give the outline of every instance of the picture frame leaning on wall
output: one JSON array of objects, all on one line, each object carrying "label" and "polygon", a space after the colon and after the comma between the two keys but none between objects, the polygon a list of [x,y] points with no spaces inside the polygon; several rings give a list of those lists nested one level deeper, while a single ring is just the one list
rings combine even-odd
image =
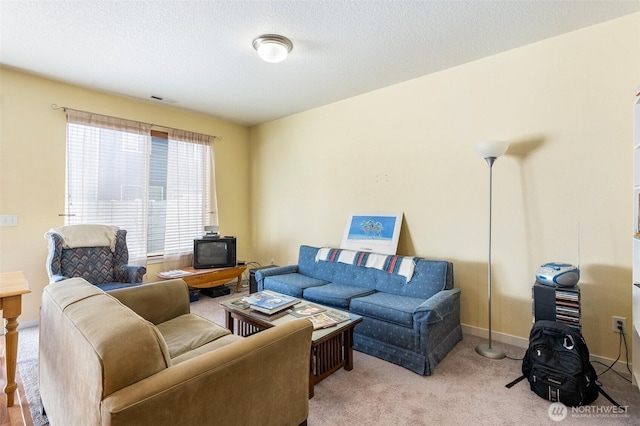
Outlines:
[{"label": "picture frame leaning on wall", "polygon": [[395,212],[391,213],[385,212],[352,212],[348,217],[346,226],[340,248],[357,251],[362,251],[392,255],[396,254],[403,216],[403,212]]}]

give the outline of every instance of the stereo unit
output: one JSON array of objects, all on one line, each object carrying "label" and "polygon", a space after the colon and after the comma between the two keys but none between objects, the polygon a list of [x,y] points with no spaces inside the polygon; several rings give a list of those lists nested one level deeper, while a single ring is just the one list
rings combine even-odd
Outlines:
[{"label": "stereo unit", "polygon": [[578,283],[580,276],[580,271],[578,267],[565,263],[552,262],[541,265],[537,270],[535,274],[536,280],[542,284],[551,286],[572,287]]}]

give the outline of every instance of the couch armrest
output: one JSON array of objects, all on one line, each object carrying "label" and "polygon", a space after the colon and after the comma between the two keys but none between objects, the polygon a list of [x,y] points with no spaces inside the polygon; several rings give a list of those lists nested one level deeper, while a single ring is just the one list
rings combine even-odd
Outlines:
[{"label": "couch armrest", "polygon": [[266,277],[285,274],[294,273],[298,272],[298,265],[285,265],[287,266],[282,266],[264,269],[256,271],[255,277],[257,284],[258,291],[262,291],[264,288],[264,280]]},{"label": "couch armrest", "polygon": [[118,289],[110,291],[109,294],[131,309],[145,319],[156,325],[164,322],[176,317],[190,312],[189,299],[189,292],[187,284],[181,279],[174,279]]},{"label": "couch armrest", "polygon": [[414,321],[428,324],[432,324],[440,321],[452,313],[456,312],[459,305],[460,289],[451,289],[449,290],[442,290],[424,302],[416,308],[413,314]]},{"label": "couch armrest", "polygon": [[128,265],[116,267],[115,272],[115,277],[117,282],[134,283],[142,283],[144,275],[146,274],[146,268],[142,266]]},{"label": "couch armrest", "polygon": [[239,425],[257,424],[268,425],[297,425],[305,421],[308,415],[309,357],[312,329],[311,322],[301,319],[272,328],[170,367],[156,374],[111,394],[103,400],[101,408],[103,424],[118,425],[147,425],[206,424]]}]

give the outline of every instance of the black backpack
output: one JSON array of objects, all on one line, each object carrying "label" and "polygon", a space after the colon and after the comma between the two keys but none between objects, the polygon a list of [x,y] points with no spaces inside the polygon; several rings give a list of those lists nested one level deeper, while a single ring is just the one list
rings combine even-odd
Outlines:
[{"label": "black backpack", "polygon": [[588,348],[584,339],[579,331],[564,324],[545,320],[539,320],[534,325],[530,333],[529,346],[523,359],[522,368],[523,375],[507,385],[508,389],[526,377],[529,381],[531,390],[539,396],[552,402],[560,402],[567,406],[578,406],[587,405],[596,400],[600,392],[614,405],[620,406],[604,392],[597,383],[597,374],[590,361]]}]

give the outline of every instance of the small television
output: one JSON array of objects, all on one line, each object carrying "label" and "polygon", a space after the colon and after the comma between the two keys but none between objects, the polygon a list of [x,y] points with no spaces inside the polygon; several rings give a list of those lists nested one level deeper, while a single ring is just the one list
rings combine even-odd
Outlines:
[{"label": "small television", "polygon": [[236,237],[207,237],[194,240],[193,259],[193,269],[207,269],[236,266]]}]

